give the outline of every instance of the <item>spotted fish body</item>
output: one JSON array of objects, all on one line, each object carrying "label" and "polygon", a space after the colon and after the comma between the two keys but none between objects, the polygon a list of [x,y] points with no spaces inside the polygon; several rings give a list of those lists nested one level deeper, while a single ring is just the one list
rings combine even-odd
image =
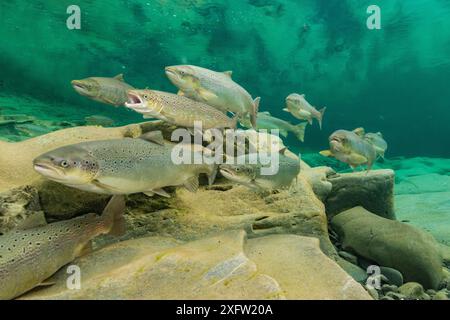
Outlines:
[{"label": "spotted fish body", "polygon": [[[278,171],[272,175],[263,175],[260,168],[268,166],[260,163],[250,164],[249,155],[244,155],[240,156],[235,159],[235,164],[222,164],[220,167],[220,171],[223,176],[231,181],[241,184],[253,189],[266,190],[286,189],[290,187],[300,171],[300,161],[284,155],[285,154],[280,153],[278,159]],[[240,162],[245,164],[239,164]]]},{"label": "spotted fish body", "polygon": [[90,98],[96,101],[116,106],[122,106],[127,100],[127,91],[133,89],[132,86],[124,82],[123,75],[121,74],[111,78],[105,77],[92,77],[80,80],[74,80],[71,82],[73,87],[79,94]]},{"label": "spotted fish body", "polygon": [[125,105],[129,108],[141,113],[146,117],[155,118],[162,120],[175,125],[190,128],[194,127],[194,121],[201,121],[203,129],[220,128],[236,128],[236,120],[228,117],[223,113],[212,107],[204,103],[195,101],[185,97],[166,92],[151,90],[132,90],[128,92],[129,100]]},{"label": "spotted fish body", "polygon": [[306,99],[304,94],[298,94],[294,93],[289,95],[286,99],[286,108],[282,110],[291,113],[295,117],[302,120],[307,120],[311,125],[313,119],[317,119],[319,125],[322,129],[322,122],[323,116],[326,110],[326,107],[318,110],[309,103]]},{"label": "spotted fish body", "polygon": [[[104,194],[130,194],[142,192],[150,195],[156,193],[167,196],[161,188],[169,186],[177,186],[182,185],[194,192],[198,186],[198,177],[200,173],[205,173],[212,177],[214,176],[215,166],[211,164],[176,164],[172,159],[172,151],[176,144],[165,142],[161,145],[142,139],[123,138],[119,139],[92,141],[67,146],[48,152],[34,160],[35,166],[39,172],[48,178],[72,187],[87,191]],[[45,168],[54,167],[58,170],[65,171],[57,166],[63,161],[81,166],[74,175],[86,174],[86,178],[75,182],[66,179],[68,174],[52,175],[54,170]],[[190,144],[182,147],[192,160],[195,152]],[[71,167],[65,167],[66,172]]]},{"label": "spotted fish body", "polygon": [[12,299],[28,291],[42,283],[62,267],[81,255],[90,244],[90,240],[101,234],[114,233],[123,227],[122,215],[124,208],[124,201],[122,197],[117,197],[112,199],[104,213],[100,216],[93,213],[69,220],[24,230],[14,230],[0,237],[0,300]]},{"label": "spotted fish body", "polygon": [[370,170],[377,157],[376,151],[372,144],[367,141],[360,134],[357,128],[356,131],[340,130],[335,131],[329,138],[330,149],[319,152],[325,156],[333,157],[347,164],[354,169],[358,166],[363,165],[367,165],[368,170]]},{"label": "spotted fish body", "polygon": [[166,67],[166,74],[172,83],[179,88],[181,94],[197,101],[203,102],[216,108],[224,113],[231,112],[237,115],[240,120],[245,120],[250,116],[253,127],[255,127],[259,105],[259,98],[253,99],[249,93],[241,86],[232,80],[231,76],[231,72],[218,72],[197,66],[187,65],[175,66]]}]

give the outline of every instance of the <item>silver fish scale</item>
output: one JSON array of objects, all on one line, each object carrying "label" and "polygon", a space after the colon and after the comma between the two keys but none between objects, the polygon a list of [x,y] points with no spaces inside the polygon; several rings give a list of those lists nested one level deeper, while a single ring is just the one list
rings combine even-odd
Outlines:
[{"label": "silver fish scale", "polygon": [[150,158],[155,159],[159,156],[161,157],[167,152],[167,148],[141,139],[124,138],[124,139],[89,142],[80,144],[83,149],[87,150],[89,155],[93,157],[99,162],[100,173],[117,172],[124,170],[132,170],[140,165],[144,161]]},{"label": "silver fish scale", "polygon": [[159,98],[162,108],[164,109],[163,114],[167,114],[171,117],[178,118],[182,118],[190,122],[197,121],[202,121],[205,127],[226,127],[232,125],[232,120],[220,111],[204,103],[198,102],[185,97],[173,94],[161,92],[152,92]]}]

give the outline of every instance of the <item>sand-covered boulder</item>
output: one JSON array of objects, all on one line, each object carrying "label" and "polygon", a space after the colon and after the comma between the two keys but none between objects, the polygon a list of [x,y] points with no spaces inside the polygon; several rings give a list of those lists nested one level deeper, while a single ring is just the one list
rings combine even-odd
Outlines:
[{"label": "sand-covered boulder", "polygon": [[356,207],[339,214],[332,219],[331,223],[333,228],[339,235],[343,248],[353,252],[382,266],[394,268],[400,271],[407,282],[418,282],[426,288],[437,289],[443,277],[442,268],[443,262],[439,246],[432,236],[425,232],[404,223],[383,218],[368,211],[361,207]]},{"label": "sand-covered boulder", "polygon": [[382,217],[390,219],[395,219],[394,206],[394,171],[387,169],[383,170],[373,170],[369,172],[358,172],[338,174],[329,177],[328,180],[332,185],[331,191],[325,201],[327,215],[333,216],[345,210],[351,209],[356,206],[361,206],[370,211]]},{"label": "sand-covered boulder", "polygon": [[323,251],[330,256],[337,256],[335,251],[329,239],[327,221],[324,205],[315,195],[310,185],[300,176],[297,184],[289,190],[283,190],[275,193],[261,194],[242,186],[230,184],[225,181],[219,181],[211,187],[202,187],[195,194],[180,187],[174,192],[171,199],[157,197],[149,198],[141,194],[130,196],[127,205],[128,209],[127,220],[129,224],[127,238],[142,236],[151,234],[164,235],[169,235],[182,240],[193,240],[227,230],[244,229],[250,238],[274,234],[292,234],[315,237],[319,239]]},{"label": "sand-covered boulder", "polygon": [[338,266],[338,264],[327,257],[321,252],[318,240],[314,238],[289,235],[273,235],[249,240],[246,247],[247,256],[256,263],[259,271],[277,280],[280,286],[288,299],[321,299],[325,300],[370,299],[369,294],[354,279]]},{"label": "sand-covered boulder", "polygon": [[335,175],[335,172],[329,167],[321,166],[323,167],[316,167],[312,168],[305,164],[305,165],[301,167],[300,176],[304,176],[313,189],[314,192],[319,199],[323,201],[327,198],[330,193],[332,189],[332,183],[328,179],[329,176]]},{"label": "sand-covered boulder", "polygon": [[38,191],[35,187],[28,186],[15,188],[8,191],[0,192],[0,235],[1,235],[13,229],[30,217],[36,215],[42,215],[43,211],[39,201]]},{"label": "sand-covered boulder", "polygon": [[370,299],[366,291],[332,261],[321,252],[317,239],[288,235],[269,236],[246,241],[245,232],[236,230],[186,243],[181,243],[170,238],[152,237],[126,241],[111,245],[74,261],[71,265],[76,265],[81,269],[81,290],[69,290],[66,285],[68,275],[64,267],[52,279],[56,285],[35,290],[23,296],[22,299],[287,299]]}]

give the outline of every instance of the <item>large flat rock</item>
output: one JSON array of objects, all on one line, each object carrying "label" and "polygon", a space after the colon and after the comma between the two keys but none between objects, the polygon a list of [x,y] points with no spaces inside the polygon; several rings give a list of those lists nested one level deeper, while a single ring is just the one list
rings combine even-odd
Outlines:
[{"label": "large flat rock", "polygon": [[243,186],[217,183],[213,188],[202,188],[195,193],[190,192],[183,189],[177,189],[173,199],[161,199],[161,206],[155,205],[158,198],[151,199],[141,195],[133,196],[129,202],[129,211],[127,217],[130,232],[125,237],[134,237],[147,235],[153,233],[160,235],[169,235],[182,240],[188,241],[216,234],[225,230],[244,229],[250,238],[274,234],[292,234],[315,237],[319,239],[323,251],[329,256],[338,256],[329,240],[327,219],[323,203],[317,198],[308,182],[303,178],[299,176],[296,186],[288,190],[282,190],[276,193],[263,195],[257,193]]},{"label": "large flat rock", "polygon": [[347,300],[372,299],[365,289],[359,284],[333,261],[323,254],[319,247],[319,241],[314,238],[289,235],[273,235],[249,240],[246,246],[247,256],[255,262],[259,271],[277,280],[287,299]]},{"label": "large flat rock", "polygon": [[381,170],[373,170],[369,172],[358,172],[337,174],[328,178],[332,185],[331,191],[325,201],[327,215],[333,216],[341,212],[352,208],[356,206],[361,206],[378,215],[390,219],[395,219],[394,206],[394,171],[387,169]]},{"label": "large flat rock", "polygon": [[237,230],[223,233],[216,236],[185,243],[162,237],[150,237],[122,242],[114,244],[76,260],[71,264],[81,267],[81,290],[69,290],[66,286],[67,275],[66,268],[61,269],[52,280],[56,282],[53,286],[37,289],[21,297],[23,299],[286,299],[371,299],[366,291],[332,261],[321,252],[318,239],[289,235],[275,235],[246,241],[245,232]]}]

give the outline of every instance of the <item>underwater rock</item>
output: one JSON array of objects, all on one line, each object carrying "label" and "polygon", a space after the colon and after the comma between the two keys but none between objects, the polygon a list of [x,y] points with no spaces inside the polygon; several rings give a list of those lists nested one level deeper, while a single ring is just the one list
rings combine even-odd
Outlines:
[{"label": "underwater rock", "polygon": [[109,195],[92,193],[79,190],[48,180],[44,180],[34,185],[38,190],[40,203],[47,218],[51,220],[65,220],[91,212],[101,214],[108,201],[112,197]]},{"label": "underwater rock", "polygon": [[4,192],[0,193],[0,235],[5,233],[15,228],[18,224],[26,219],[30,216],[36,214],[42,214],[42,209],[40,205],[37,188],[29,186],[17,188]]},{"label": "underwater rock", "polygon": [[344,251],[339,251],[338,253],[340,257],[341,257],[351,263],[355,265],[358,265],[358,258],[352,254],[348,252]]},{"label": "underwater rock", "polygon": [[339,257],[336,261],[339,266],[350,275],[353,279],[359,283],[365,283],[368,277],[368,276],[367,272],[358,266],[344,259],[340,258]]},{"label": "underwater rock", "polygon": [[372,213],[361,207],[356,207],[339,214],[332,219],[331,224],[340,237],[343,249],[351,251],[367,259],[374,261],[379,265],[394,268],[400,271],[406,281],[418,282],[427,288],[436,289],[443,278],[442,267],[442,259],[438,245],[432,236],[421,230],[400,222],[383,218]]},{"label": "underwater rock", "polygon": [[371,299],[366,291],[334,262],[323,254],[320,249],[318,240],[314,238],[291,235],[272,235],[270,236],[252,239],[247,242],[246,249],[246,253],[250,260],[254,261],[257,265],[258,271],[275,279],[279,284],[285,294],[287,299],[322,299],[326,300],[331,299]]},{"label": "underwater rock", "polygon": [[106,139],[112,139],[126,137],[137,137],[146,132],[154,130],[162,130],[165,135],[169,134],[170,127],[158,121],[154,121],[114,128],[104,128],[95,126],[70,128],[57,131],[20,142],[13,143],[0,141],[0,172],[0,192],[22,186],[32,184],[43,179],[40,175],[34,171],[32,164],[33,159],[42,154],[53,149],[66,145],[87,141]]},{"label": "underwater rock", "polygon": [[328,177],[335,174],[334,170],[328,167],[316,167],[312,168],[302,161],[300,175],[304,176],[308,182],[312,187],[314,192],[319,199],[323,201],[327,198],[330,193],[332,189],[332,184],[328,181]]},{"label": "underwater rock", "polygon": [[[116,243],[75,260],[73,264],[79,266],[83,274],[81,290],[69,290],[66,285],[67,275],[65,268],[61,269],[52,279],[55,285],[35,290],[21,297],[21,299],[286,299],[312,299],[316,298],[341,299],[370,299],[366,291],[320,251],[318,239],[288,235],[270,236],[245,241],[245,232],[236,230],[186,243],[163,237],[150,237]],[[280,246],[287,249],[279,251]]]},{"label": "underwater rock", "polygon": [[212,188],[200,188],[195,194],[183,189],[177,189],[175,194],[169,199],[163,199],[159,197],[149,198],[141,194],[132,196],[133,201],[128,203],[128,209],[129,213],[126,217],[129,224],[128,238],[147,235],[169,235],[182,240],[191,240],[200,238],[226,230],[235,229],[244,229],[250,238],[274,234],[294,234],[319,238],[324,253],[331,257],[338,257],[329,239],[327,221],[323,204],[317,199],[311,187],[302,176],[297,179],[297,185],[288,190],[283,190],[265,195],[257,193],[243,186],[235,185],[227,183],[223,186],[219,180]]},{"label": "underwater rock", "polygon": [[377,215],[390,219],[395,219],[394,206],[394,172],[391,170],[374,170],[369,172],[360,172],[337,174],[328,178],[332,185],[332,189],[325,201],[327,215],[332,217],[341,212],[352,208],[356,206],[361,206]]},{"label": "underwater rock", "polygon": [[448,294],[444,291],[440,291],[436,293],[432,298],[432,300],[450,300]]},{"label": "underwater rock", "polygon": [[396,270],[396,269],[383,266],[381,266],[380,269],[382,275],[386,277],[389,281],[390,284],[398,287],[402,285],[403,285],[403,276],[400,271]]},{"label": "underwater rock", "polygon": [[430,300],[430,298],[428,294],[426,294],[422,285],[418,283],[414,282],[408,282],[398,288],[398,292],[406,297],[406,299],[411,300]]}]

